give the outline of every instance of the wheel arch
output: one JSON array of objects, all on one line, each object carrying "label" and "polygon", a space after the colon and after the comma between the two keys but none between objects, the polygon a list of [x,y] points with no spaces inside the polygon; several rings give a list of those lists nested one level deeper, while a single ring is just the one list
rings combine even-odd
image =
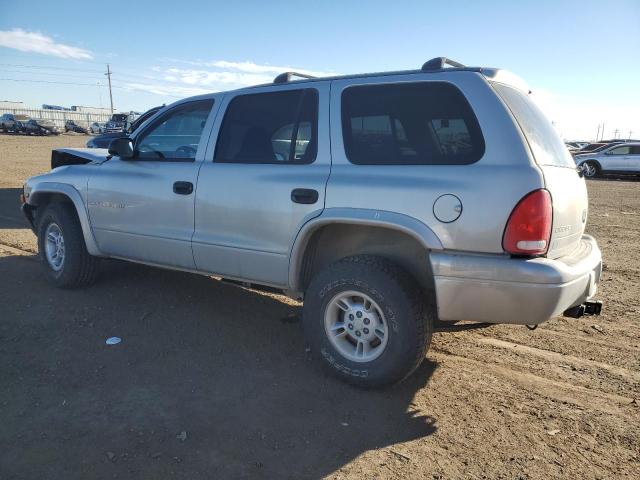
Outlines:
[{"label": "wheel arch", "polygon": [[54,182],[44,182],[36,185],[30,193],[28,201],[29,205],[37,209],[41,209],[52,202],[68,203],[73,207],[80,223],[87,250],[90,255],[97,256],[102,256],[92,232],[87,210],[81,195],[72,185],[65,184]]},{"label": "wheel arch", "polygon": [[597,159],[593,158],[589,158],[580,161],[579,165],[583,165],[588,162],[594,163],[599,169],[602,169],[602,165],[601,164]]},{"label": "wheel arch", "polygon": [[363,209],[351,209],[331,208],[324,211],[322,215],[311,220],[302,226],[291,248],[288,285],[293,292],[303,292],[315,273],[341,258],[361,254],[382,256],[397,263],[417,279],[423,288],[432,288],[432,279],[431,267],[428,257],[430,250],[443,250],[442,243],[434,232],[427,226],[414,218],[392,212]]}]

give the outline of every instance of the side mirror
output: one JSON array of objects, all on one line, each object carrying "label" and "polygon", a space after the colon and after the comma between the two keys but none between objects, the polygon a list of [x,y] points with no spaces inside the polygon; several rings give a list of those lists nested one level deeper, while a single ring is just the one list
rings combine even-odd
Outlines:
[{"label": "side mirror", "polygon": [[108,150],[109,154],[113,156],[117,156],[123,160],[132,159],[134,156],[134,150],[132,140],[128,137],[121,137],[113,140],[110,145]]}]

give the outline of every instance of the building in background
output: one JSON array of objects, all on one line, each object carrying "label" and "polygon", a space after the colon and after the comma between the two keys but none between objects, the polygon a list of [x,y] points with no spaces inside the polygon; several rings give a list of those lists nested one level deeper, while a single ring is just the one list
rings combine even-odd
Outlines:
[{"label": "building in background", "polygon": [[25,108],[25,106],[23,102],[15,101],[11,101],[3,100],[5,101],[0,101],[0,110],[11,109],[21,109]]}]

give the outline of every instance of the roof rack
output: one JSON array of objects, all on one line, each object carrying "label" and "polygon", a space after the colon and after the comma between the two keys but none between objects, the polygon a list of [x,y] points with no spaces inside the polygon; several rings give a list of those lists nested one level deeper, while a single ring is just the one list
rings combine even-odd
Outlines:
[{"label": "roof rack", "polygon": [[277,84],[290,82],[292,79],[292,77],[296,77],[300,78],[309,79],[318,78],[311,75],[290,71],[292,72],[286,72],[282,73],[275,77],[273,83]]},{"label": "roof rack", "polygon": [[450,59],[446,57],[436,57],[424,63],[421,68],[422,71],[435,71],[444,69],[445,65],[449,65],[453,67],[460,68],[465,68],[465,65]]}]

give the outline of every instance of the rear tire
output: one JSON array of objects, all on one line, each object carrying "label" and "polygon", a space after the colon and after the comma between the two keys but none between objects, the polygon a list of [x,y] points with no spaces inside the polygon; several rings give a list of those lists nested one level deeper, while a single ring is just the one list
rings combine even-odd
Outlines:
[{"label": "rear tire", "polygon": [[348,383],[367,388],[380,388],[399,382],[411,374],[423,361],[432,337],[435,313],[415,280],[401,268],[389,261],[379,257],[363,255],[343,259],[333,264],[313,278],[305,294],[303,313],[305,336],[314,356],[335,375]]},{"label": "rear tire", "polygon": [[53,203],[45,207],[44,211],[38,217],[38,247],[40,256],[45,266],[49,280],[56,286],[60,288],[75,288],[91,284],[95,279],[99,260],[88,253],[86,247],[80,223],[74,208],[68,204],[60,203]]}]

